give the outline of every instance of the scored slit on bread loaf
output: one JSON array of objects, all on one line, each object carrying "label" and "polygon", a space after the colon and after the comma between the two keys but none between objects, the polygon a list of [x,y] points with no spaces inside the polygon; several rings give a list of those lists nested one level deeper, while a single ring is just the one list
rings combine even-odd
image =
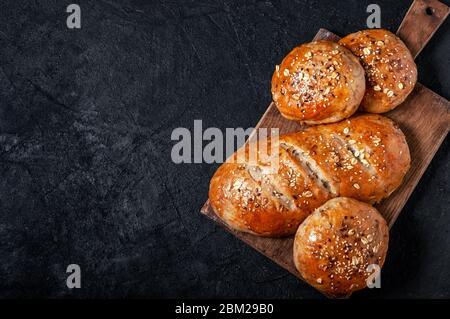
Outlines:
[{"label": "scored slit on bread loaf", "polygon": [[359,163],[361,168],[366,171],[372,176],[376,176],[376,172],[374,168],[367,160],[363,154],[371,154],[372,152],[370,147],[366,143],[363,148],[359,149],[355,145],[335,134],[334,133],[333,137],[339,144],[340,142],[341,147],[348,151],[350,155],[351,160],[350,161],[350,165],[355,165]]},{"label": "scored slit on bread loaf", "polygon": [[247,171],[254,181],[260,185],[261,189],[265,194],[273,199],[275,203],[277,203],[287,209],[291,210],[295,208],[293,201],[293,199],[287,192],[282,190],[282,185],[279,183],[277,183],[277,178],[272,174],[265,174],[259,166],[251,166],[247,167]]},{"label": "scored slit on bread loaf", "polygon": [[281,142],[280,147],[288,151],[299,164],[305,167],[311,177],[316,181],[318,186],[321,186],[332,195],[336,197],[337,193],[336,185],[332,181],[332,180],[317,164],[314,159],[310,157],[310,152],[303,150],[300,146],[296,145],[286,142]]}]

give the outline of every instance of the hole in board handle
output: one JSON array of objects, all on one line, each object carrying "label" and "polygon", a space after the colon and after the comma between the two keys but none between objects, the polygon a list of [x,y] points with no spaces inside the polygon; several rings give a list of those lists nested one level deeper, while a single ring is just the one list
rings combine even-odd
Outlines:
[{"label": "hole in board handle", "polygon": [[425,10],[426,14],[430,16],[433,15],[433,14],[435,10],[431,7],[427,7]]}]

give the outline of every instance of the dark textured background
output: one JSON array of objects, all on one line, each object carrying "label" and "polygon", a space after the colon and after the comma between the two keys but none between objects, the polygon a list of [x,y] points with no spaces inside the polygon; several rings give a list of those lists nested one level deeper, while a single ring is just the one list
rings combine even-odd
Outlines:
[{"label": "dark textured background", "polygon": [[[271,100],[269,85],[274,66],[297,44],[310,40],[321,26],[342,35],[365,28],[367,1],[219,1],[105,1],[25,1],[1,0],[0,5],[0,297],[233,297],[318,298],[322,296],[199,214],[199,210],[206,199],[209,181],[217,165],[202,164],[174,165],[170,159],[172,129],[179,127],[193,128],[193,119],[202,119],[205,127],[249,127],[255,125]],[[354,297],[450,297],[450,221],[449,206],[450,152],[447,138],[392,230],[389,255],[382,275],[382,289],[361,291]],[[450,92],[449,57],[450,43],[449,22],[447,20],[417,60],[421,82],[448,99]],[[376,1],[382,8],[382,26],[395,31],[412,1]],[[65,7],[72,2],[80,3],[82,12],[82,30],[67,30]],[[78,263],[82,269],[82,289],[69,290],[65,285],[67,264]]]}]

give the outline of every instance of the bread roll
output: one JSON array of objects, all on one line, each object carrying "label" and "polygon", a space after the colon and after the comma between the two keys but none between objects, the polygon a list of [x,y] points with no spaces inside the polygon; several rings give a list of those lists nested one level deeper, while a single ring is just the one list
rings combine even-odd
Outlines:
[{"label": "bread roll", "polygon": [[365,91],[365,84],[364,71],[358,60],[350,51],[334,42],[326,41],[318,41],[301,45],[293,49],[276,68],[272,78],[272,96],[277,108],[284,117],[307,124],[316,124],[336,122],[349,117],[357,110]]},{"label": "bread roll", "polygon": [[315,210],[300,226],[295,236],[293,254],[295,266],[306,281],[319,290],[332,297],[345,297],[356,291],[366,287],[368,277],[376,271],[371,265],[383,266],[388,248],[389,230],[385,220],[373,206],[350,198],[339,197],[330,200]]},{"label": "bread roll", "polygon": [[390,32],[382,29],[370,29],[351,34],[341,39],[339,43],[351,50],[360,60],[366,72],[366,92],[362,101],[361,106],[362,110],[373,113],[382,113],[393,109],[404,101],[413,89],[417,81],[417,68],[411,53],[401,39]]},{"label": "bread roll", "polygon": [[[262,236],[283,236],[293,234],[299,225],[313,210],[332,198],[340,196],[352,197],[370,203],[376,203],[390,195],[401,183],[410,165],[410,153],[404,135],[394,122],[387,118],[379,115],[359,115],[338,123],[310,127],[300,132],[280,136],[277,142],[271,145],[275,151],[272,155],[265,158],[258,158],[256,163],[236,162],[236,153],[219,168],[211,179],[209,195],[211,205],[217,215],[227,224],[234,229]],[[278,159],[279,166],[276,171],[270,171],[270,165]],[[247,153],[253,144],[248,144],[240,152]]]}]

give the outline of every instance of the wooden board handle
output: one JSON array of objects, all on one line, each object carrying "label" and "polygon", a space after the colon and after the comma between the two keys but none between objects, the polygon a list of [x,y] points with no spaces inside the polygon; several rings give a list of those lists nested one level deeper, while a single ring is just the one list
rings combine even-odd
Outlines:
[{"label": "wooden board handle", "polygon": [[436,31],[445,20],[450,11],[450,8],[446,5],[436,0],[414,0],[411,6],[405,16],[397,32],[397,34],[405,43],[410,50],[415,59],[428,42]]}]

